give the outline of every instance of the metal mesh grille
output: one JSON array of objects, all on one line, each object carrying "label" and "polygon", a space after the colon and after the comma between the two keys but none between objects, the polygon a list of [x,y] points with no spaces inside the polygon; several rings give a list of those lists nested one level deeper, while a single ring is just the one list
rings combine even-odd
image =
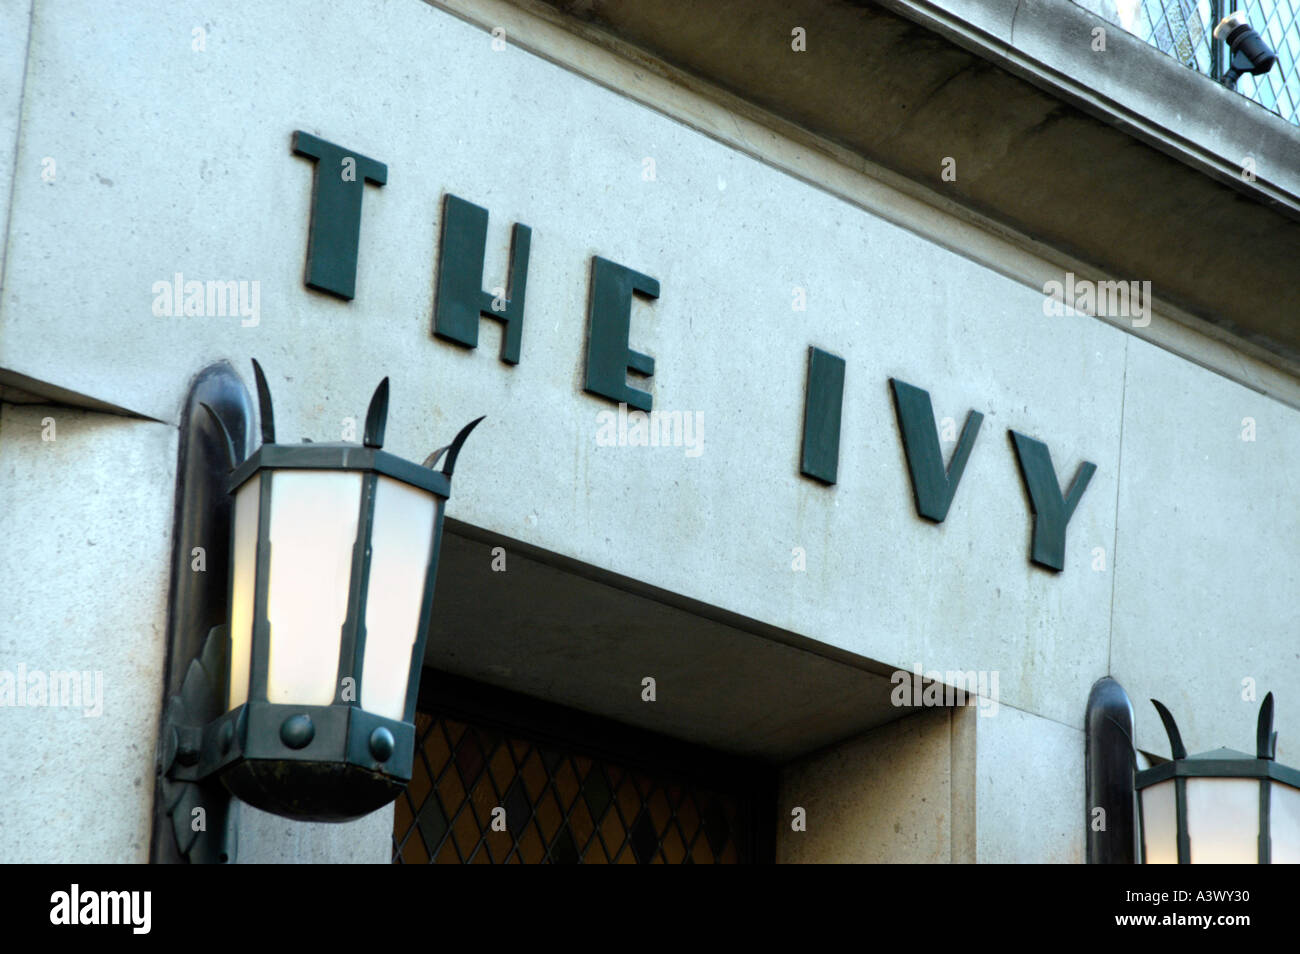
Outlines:
[{"label": "metal mesh grille", "polygon": [[1246,14],[1250,23],[1261,35],[1277,55],[1278,59],[1272,70],[1261,76],[1245,75],[1240,78],[1237,85],[1238,91],[1295,124],[1300,124],[1300,73],[1297,68],[1297,60],[1300,56],[1300,25],[1297,21],[1295,6],[1287,0],[1249,0],[1236,6]]},{"label": "metal mesh grille", "polygon": [[393,863],[738,863],[748,861],[737,798],[605,761],[544,746],[512,734],[463,722],[435,713],[416,713],[416,757],[411,783],[396,802]]},{"label": "metal mesh grille", "polygon": [[1213,39],[1212,30],[1227,13],[1240,9],[1277,55],[1278,61],[1268,73],[1258,77],[1248,74],[1238,80],[1237,91],[1294,124],[1300,124],[1300,25],[1297,21],[1298,0],[1139,0],[1134,11],[1121,1],[1120,21],[1125,28],[1185,65],[1218,81],[1227,67],[1231,55],[1227,45]]}]

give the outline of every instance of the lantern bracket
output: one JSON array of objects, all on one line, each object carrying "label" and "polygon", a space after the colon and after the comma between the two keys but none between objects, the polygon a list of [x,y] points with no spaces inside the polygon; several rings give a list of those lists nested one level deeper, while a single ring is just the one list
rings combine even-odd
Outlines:
[{"label": "lantern bracket", "polygon": [[[1107,675],[1096,682],[1090,691],[1085,716],[1085,806],[1086,856],[1088,864],[1132,864],[1138,855],[1137,820],[1134,810],[1134,775],[1136,759],[1132,738],[1134,718],[1131,702],[1121,684]],[[1095,823],[1099,818],[1105,823],[1099,826]]]},{"label": "lantern bracket", "polygon": [[180,418],[165,663],[162,676],[161,713],[157,746],[153,825],[149,857],[152,863],[214,862],[234,860],[236,815],[227,792],[218,780],[183,779],[202,744],[203,723],[220,709],[224,638],[216,634],[227,620],[233,503],[225,485],[233,462],[244,458],[254,418],[253,404],[244,383],[227,362],[221,362],[205,368],[192,380]]},{"label": "lantern bracket", "polygon": [[228,630],[224,625],[210,629],[201,654],[190,662],[179,694],[169,698],[157,747],[157,770],[161,813],[168,818],[178,853],[192,863],[226,863],[235,861],[237,846],[238,803],[215,776],[202,772],[201,762],[207,727],[219,713],[222,706]]}]

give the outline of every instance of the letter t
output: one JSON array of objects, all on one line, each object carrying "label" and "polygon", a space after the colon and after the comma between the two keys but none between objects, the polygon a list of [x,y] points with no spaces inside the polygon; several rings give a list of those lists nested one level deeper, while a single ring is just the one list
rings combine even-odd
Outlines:
[{"label": "letter t", "polygon": [[384,164],[302,131],[295,131],[292,140],[292,153],[316,160],[312,197],[305,283],[311,287],[351,301],[355,296],[355,288],[363,192],[366,181],[381,186],[386,183],[387,168]]}]

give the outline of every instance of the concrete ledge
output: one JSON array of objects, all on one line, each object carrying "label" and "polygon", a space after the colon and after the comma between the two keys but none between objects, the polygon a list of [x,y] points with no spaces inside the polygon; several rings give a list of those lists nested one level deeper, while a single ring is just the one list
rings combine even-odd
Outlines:
[{"label": "concrete ledge", "polygon": [[132,418],[154,421],[158,419],[140,413],[67,388],[7,369],[0,368],[0,402],[14,404],[44,404],[89,410]]},{"label": "concrete ledge", "polygon": [[[1270,354],[1291,374],[1300,374],[1300,287],[1288,280],[1300,255],[1300,171],[1289,158],[1300,153],[1300,130],[1067,0],[958,0],[943,4],[901,0],[719,0],[705,8],[685,0],[641,4],[616,0],[510,0],[527,11],[546,11],[588,39],[608,38],[608,44],[653,70],[654,60],[691,74],[1000,224],[1120,279],[1150,281],[1156,297]],[[791,30],[806,29],[807,52],[791,51]],[[1249,154],[1256,161],[1255,181],[1242,179],[1240,161]],[[1106,52],[1091,50],[1092,29],[1106,29]],[[956,159],[957,181],[940,178],[945,157]]]},{"label": "concrete ledge", "polygon": [[[879,0],[879,6],[928,28],[1106,122],[1187,163],[1260,203],[1274,206],[1285,215],[1300,219],[1300,166],[1294,158],[1300,145],[1300,129],[1253,101],[1186,67],[1113,23],[1068,0]],[[1254,181],[1242,177],[1242,160],[1248,155],[1255,159]],[[1106,51],[1092,50],[1093,30],[1104,29]]]}]

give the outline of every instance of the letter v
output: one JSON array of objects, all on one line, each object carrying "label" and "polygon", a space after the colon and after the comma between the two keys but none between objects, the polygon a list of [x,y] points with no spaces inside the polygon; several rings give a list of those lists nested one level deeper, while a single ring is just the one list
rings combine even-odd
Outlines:
[{"label": "letter v", "polygon": [[983,420],[982,412],[970,411],[956,448],[945,471],[929,393],[892,377],[890,381],[918,514],[937,523],[945,519]]}]

